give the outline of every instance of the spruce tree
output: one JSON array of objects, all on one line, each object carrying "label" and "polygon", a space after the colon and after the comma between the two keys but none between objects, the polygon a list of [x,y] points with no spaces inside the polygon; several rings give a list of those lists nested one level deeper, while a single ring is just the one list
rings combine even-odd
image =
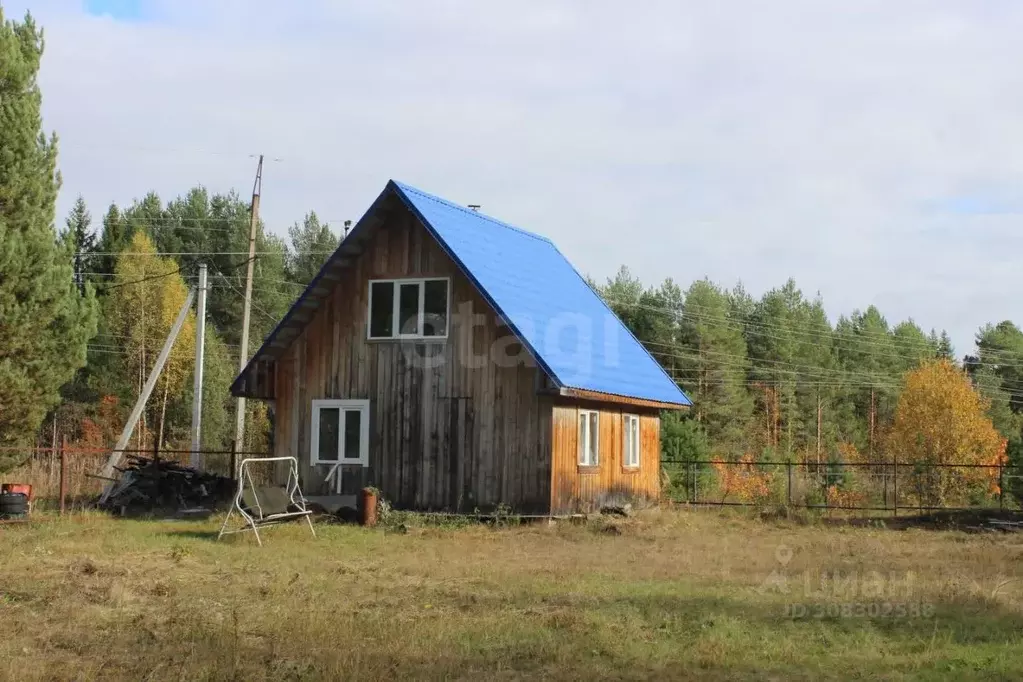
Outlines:
[{"label": "spruce tree", "polygon": [[[101,235],[99,239],[97,250],[102,254],[96,260],[93,271],[100,273],[108,278],[114,274],[117,260],[116,254],[123,250],[132,237],[125,225],[120,211],[115,204],[111,204],[103,218]],[[101,296],[104,292],[107,282],[101,280],[99,289]]]},{"label": "spruce tree", "polygon": [[[60,181],[56,168],[57,144],[55,135],[46,136],[41,129],[41,93],[36,81],[43,49],[42,33],[29,15],[22,23],[6,21],[0,9],[0,446],[30,446],[46,413],[59,402],[59,390],[86,361],[86,345],[96,328],[96,306],[90,288],[83,297],[74,284],[71,252],[59,242],[54,224],[55,203]],[[0,469],[16,465],[25,453],[0,456]]]},{"label": "spruce tree", "polygon": [[74,277],[75,282],[81,294],[85,296],[85,286],[92,263],[91,255],[96,249],[96,235],[90,230],[91,222],[91,217],[84,200],[80,194],[66,220],[66,229],[62,235],[66,247],[70,249],[73,255]]}]

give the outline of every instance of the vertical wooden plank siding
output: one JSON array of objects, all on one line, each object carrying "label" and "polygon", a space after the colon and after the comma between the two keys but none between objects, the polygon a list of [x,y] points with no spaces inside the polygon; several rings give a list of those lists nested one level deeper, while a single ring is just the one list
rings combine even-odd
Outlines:
[{"label": "vertical wooden plank siding", "polygon": [[[325,398],[370,400],[369,467],[344,467],[342,492],[350,495],[366,484],[379,487],[384,497],[400,508],[474,510],[505,504],[524,513],[549,512],[552,397],[537,394],[536,364],[524,350],[519,363],[501,367],[489,355],[507,330],[498,326],[496,315],[441,247],[403,206],[395,202],[383,224],[372,232],[359,257],[345,270],[311,321],[275,364],[275,454],[298,456],[304,491],[309,495],[330,494],[334,485],[323,480],[330,467],[310,465],[311,400]],[[451,277],[451,323],[447,340],[425,342],[367,341],[369,280],[406,277]],[[431,365],[413,361],[413,355],[436,357]],[[486,354],[485,360],[469,361],[471,353]],[[480,316],[475,325],[469,316]]]},{"label": "vertical wooden plank siding", "polygon": [[[597,403],[568,403],[560,402],[553,407],[553,434],[551,480],[551,508],[553,514],[562,514],[594,511],[604,504],[657,500],[660,495],[660,455],[659,414],[638,408]],[[599,448],[598,465],[594,467],[580,467],[578,463],[579,431],[579,413],[581,409],[599,411]],[[640,418],[640,466],[636,469],[625,469],[624,464],[624,441],[623,414],[637,414]]]}]

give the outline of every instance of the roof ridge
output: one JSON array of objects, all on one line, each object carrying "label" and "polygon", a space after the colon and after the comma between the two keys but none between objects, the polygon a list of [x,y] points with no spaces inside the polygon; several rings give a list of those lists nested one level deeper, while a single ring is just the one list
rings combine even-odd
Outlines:
[{"label": "roof ridge", "polygon": [[500,220],[486,214],[475,211],[463,206],[426,192],[410,185],[394,180],[392,180],[399,189],[409,192],[417,194],[422,197],[443,205],[449,208],[452,208],[475,217],[535,239],[553,245],[552,240],[542,235],[523,229]]}]

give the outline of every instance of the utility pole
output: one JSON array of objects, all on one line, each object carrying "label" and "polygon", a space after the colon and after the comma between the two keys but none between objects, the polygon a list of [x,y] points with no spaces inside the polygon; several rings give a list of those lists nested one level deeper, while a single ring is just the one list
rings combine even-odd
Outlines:
[{"label": "utility pole", "polygon": [[[185,301],[168,335],[133,409],[117,442],[100,475],[101,479],[111,479],[118,464],[149,397],[157,381],[190,309],[195,293],[194,289],[189,291]],[[100,502],[105,503],[112,489],[108,485],[101,497]]]},{"label": "utility pole", "polygon": [[193,468],[200,468],[201,426],[203,389],[205,320],[206,316],[207,272],[207,265],[203,263],[199,265],[198,286],[198,298],[196,324],[195,361],[192,418],[192,436],[190,464]]},{"label": "utility pole", "polygon": [[[245,289],[239,363],[239,372],[243,371],[247,363],[248,357],[249,332],[256,237],[259,214],[259,209],[263,161],[263,155],[259,155],[250,211],[250,228],[246,283]],[[245,424],[245,397],[237,397],[235,451],[240,453],[243,449],[243,443]]]}]

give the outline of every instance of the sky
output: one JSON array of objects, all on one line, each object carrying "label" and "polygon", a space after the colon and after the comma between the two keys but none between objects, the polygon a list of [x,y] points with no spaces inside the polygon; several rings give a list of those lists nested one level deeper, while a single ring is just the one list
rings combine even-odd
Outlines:
[{"label": "sky", "polygon": [[251,192],[256,153],[267,155],[260,211],[269,228],[280,234],[311,209],[338,230],[345,219],[357,220],[391,177],[550,237],[580,271],[603,281],[624,264],[650,286],[672,277],[684,287],[703,276],[730,287],[740,281],[755,296],[793,277],[807,296],[821,295],[831,319],[876,304],[892,324],[910,317],[925,329],[948,329],[960,355],[972,350],[974,333],[983,323],[1023,319],[1023,302],[1016,296],[1023,207],[1023,3],[1012,0],[863,0],[857,3],[646,0],[500,0],[302,0],[0,0],[9,19],[30,10],[45,30],[46,47],[41,74],[45,126],[60,137],[61,217],[80,193],[98,218],[110,202],[127,203],[153,189],[168,200],[199,183],[214,191]]}]

